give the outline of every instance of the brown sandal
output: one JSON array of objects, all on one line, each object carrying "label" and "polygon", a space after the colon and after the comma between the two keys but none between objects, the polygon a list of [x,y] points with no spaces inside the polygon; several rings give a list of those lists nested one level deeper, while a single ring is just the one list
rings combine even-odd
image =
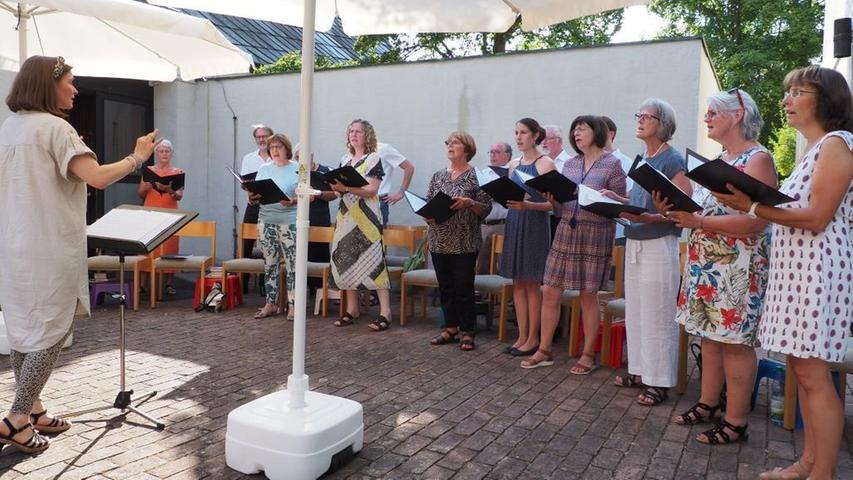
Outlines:
[{"label": "brown sandal", "polygon": [[279,307],[275,306],[275,307],[268,309],[265,307],[261,308],[254,316],[255,319],[259,319],[266,318],[278,315],[280,311]]},{"label": "brown sandal", "polygon": [[39,453],[47,449],[50,445],[49,439],[41,435],[33,429],[33,435],[27,441],[22,443],[11,438],[29,428],[32,429],[32,424],[28,423],[20,428],[15,428],[8,418],[4,418],[3,422],[9,430],[9,435],[0,434],[0,450],[6,445],[15,446],[18,450],[24,453],[31,454]]},{"label": "brown sandal", "polygon": [[[535,369],[535,368],[551,366],[554,364],[552,352],[540,348],[534,355],[524,360],[520,364],[521,368],[528,369]],[[539,360],[535,359],[536,353],[540,353],[545,357]]]},{"label": "brown sandal", "polygon": [[[595,363],[595,353],[582,353],[581,358],[570,368],[570,373],[576,375],[588,375],[597,369],[597,365]],[[581,363],[584,357],[590,358],[591,362],[588,366]]]},{"label": "brown sandal", "polygon": [[72,423],[60,417],[53,417],[47,425],[38,424],[39,419],[47,414],[47,410],[37,413],[30,413],[30,420],[34,429],[40,433],[47,433],[51,434],[64,432],[70,429],[72,425]]}]

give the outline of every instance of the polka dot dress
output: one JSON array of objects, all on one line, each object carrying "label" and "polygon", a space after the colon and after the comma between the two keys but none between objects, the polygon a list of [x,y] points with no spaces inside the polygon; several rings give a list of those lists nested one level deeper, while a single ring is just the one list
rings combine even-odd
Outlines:
[{"label": "polka dot dress", "polygon": [[[818,358],[831,362],[842,362],[846,352],[846,342],[853,319],[853,184],[851,184],[825,231],[821,233],[774,224],[770,262],[770,277],[765,299],[765,309],[759,331],[759,341],[765,349],[804,358]],[[801,208],[808,206],[814,169],[823,141],[832,136],[841,137],[853,151],[853,134],[845,131],[836,131],[826,135],[807,153],[780,190],[797,200],[779,207]]]}]

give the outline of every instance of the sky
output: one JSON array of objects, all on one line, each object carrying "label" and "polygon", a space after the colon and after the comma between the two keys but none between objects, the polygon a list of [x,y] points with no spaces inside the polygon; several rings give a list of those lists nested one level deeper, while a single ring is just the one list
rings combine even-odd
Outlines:
[{"label": "sky", "polygon": [[632,6],[625,9],[622,28],[612,37],[612,43],[618,43],[629,42],[653,39],[658,31],[662,29],[665,25],[664,21],[659,17],[649,12],[646,6]]}]

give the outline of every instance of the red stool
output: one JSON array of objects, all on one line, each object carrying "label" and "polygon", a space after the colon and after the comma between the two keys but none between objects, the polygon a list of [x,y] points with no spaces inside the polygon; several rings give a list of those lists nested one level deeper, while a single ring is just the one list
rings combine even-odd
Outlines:
[{"label": "red stool", "polygon": [[[611,334],[610,363],[611,367],[616,368],[621,367],[623,359],[623,347],[626,335],[626,331],[624,322],[615,322],[611,324]],[[600,325],[595,343],[595,352],[601,352],[602,344],[603,324]],[[580,321],[577,345],[578,351],[583,351],[583,323]]]},{"label": "red stool", "polygon": [[[234,274],[229,274],[226,281],[228,282],[226,290],[226,308],[231,309],[242,304],[243,300],[242,295],[242,290],[238,275]],[[221,277],[206,277],[196,281],[194,301],[194,309],[200,305],[202,299],[206,297],[214,285],[221,282]]]}]

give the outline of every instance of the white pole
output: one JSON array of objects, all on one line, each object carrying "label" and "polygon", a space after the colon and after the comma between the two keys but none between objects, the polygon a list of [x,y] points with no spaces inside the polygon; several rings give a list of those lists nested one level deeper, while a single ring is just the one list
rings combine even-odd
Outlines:
[{"label": "white pole", "polygon": [[309,203],[311,155],[313,151],[311,140],[311,123],[314,63],[315,0],[305,0],[302,37],[302,59],[299,132],[300,150],[299,183],[297,214],[296,270],[295,275],[295,317],[294,321],[292,373],[288,379],[287,386],[291,408],[305,408],[305,393],[308,388],[308,377],[304,372],[306,329],[307,267],[307,256],[309,229]]},{"label": "white pole", "polygon": [[28,58],[27,39],[27,25],[29,17],[27,13],[27,5],[24,1],[23,2],[18,3],[18,13],[19,17],[18,34],[19,56],[19,70],[24,61]]}]

